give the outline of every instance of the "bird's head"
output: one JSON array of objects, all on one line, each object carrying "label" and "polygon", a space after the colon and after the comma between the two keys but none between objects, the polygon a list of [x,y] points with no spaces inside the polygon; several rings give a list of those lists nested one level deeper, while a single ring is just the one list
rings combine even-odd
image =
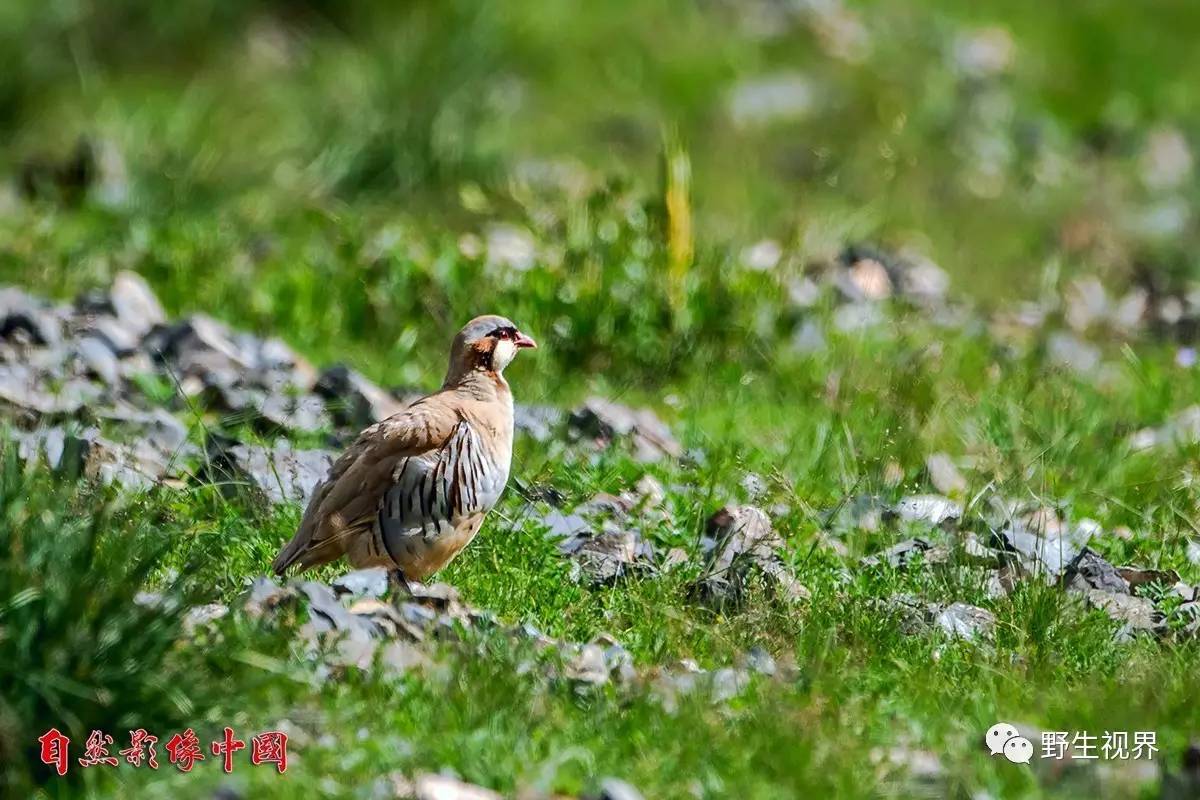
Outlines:
[{"label": "bird's head", "polygon": [[531,337],[521,332],[511,320],[497,315],[484,315],[471,320],[459,332],[452,343],[446,383],[451,383],[472,373],[481,371],[499,375],[515,357],[519,349],[536,348],[537,344]]}]

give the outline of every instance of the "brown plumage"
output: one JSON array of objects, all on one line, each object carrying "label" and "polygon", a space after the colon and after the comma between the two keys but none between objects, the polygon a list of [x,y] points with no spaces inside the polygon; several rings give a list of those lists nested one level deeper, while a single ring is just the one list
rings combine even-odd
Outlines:
[{"label": "brown plumage", "polygon": [[334,464],[328,477],[315,489],[298,530],[273,561],[272,568],[280,576],[295,564],[302,570],[346,556],[354,567],[381,566],[400,571],[402,579],[423,580],[449,563],[476,535],[487,512],[495,505],[507,481],[511,459],[513,431],[513,400],[503,372],[519,349],[537,345],[504,317],[489,315],[474,319],[455,336],[442,389],[366,429]]}]

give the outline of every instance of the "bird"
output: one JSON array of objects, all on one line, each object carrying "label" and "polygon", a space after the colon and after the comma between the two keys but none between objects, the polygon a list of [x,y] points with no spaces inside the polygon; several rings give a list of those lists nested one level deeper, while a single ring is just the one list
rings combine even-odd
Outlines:
[{"label": "bird", "polygon": [[475,537],[489,511],[496,505],[509,479],[514,429],[513,399],[504,371],[520,350],[536,348],[538,344],[504,316],[482,315],[469,321],[452,340],[446,374],[440,389],[365,429],[334,463],[327,477],[314,489],[296,533],[271,563],[276,575],[283,576],[294,566],[300,571],[346,558],[353,568],[385,567],[391,588],[412,595],[410,580],[423,581],[450,563]]}]

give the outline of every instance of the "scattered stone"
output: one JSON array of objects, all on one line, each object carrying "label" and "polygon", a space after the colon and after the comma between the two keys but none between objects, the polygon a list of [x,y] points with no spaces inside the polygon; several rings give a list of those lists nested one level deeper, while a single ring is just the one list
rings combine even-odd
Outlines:
[{"label": "scattered stone", "polygon": [[50,468],[71,476],[79,476],[108,485],[112,484],[128,488],[145,488],[166,478],[170,464],[168,456],[144,441],[129,445],[118,444],[101,437],[98,430],[94,428],[70,432],[58,426],[15,436],[18,455],[25,462],[43,460]]},{"label": "scattered stone", "polygon": [[592,529],[591,523],[578,513],[567,514],[556,508],[552,508],[544,514],[540,515],[539,520],[547,529],[547,536],[551,538],[558,538],[565,539],[589,533]]},{"label": "scattered stone", "polygon": [[892,516],[892,511],[878,495],[854,495],[825,513],[823,519],[823,528],[839,535],[858,530],[873,532],[881,528],[885,515]]},{"label": "scattered stone", "polygon": [[597,397],[593,397],[571,414],[568,421],[570,430],[577,435],[591,438],[606,445],[618,440],[630,441],[635,458],[644,462],[656,461],[665,457],[680,458],[683,454],[682,447],[672,434],[668,426],[649,409],[636,409]]},{"label": "scattered stone", "polygon": [[1085,592],[1092,590],[1117,594],[1130,594],[1130,586],[1115,568],[1090,548],[1084,547],[1067,566],[1063,574],[1063,584],[1069,589]]},{"label": "scattered stone", "polygon": [[951,526],[961,520],[963,513],[963,506],[947,497],[937,495],[914,495],[903,498],[889,510],[891,514],[906,522],[926,522],[935,526]]},{"label": "scattered stone", "polygon": [[601,781],[598,792],[587,796],[587,800],[643,800],[643,795],[633,786],[626,781],[615,778],[606,778]]},{"label": "scattered stone", "polygon": [[974,642],[990,640],[993,634],[996,620],[992,612],[961,602],[946,604],[924,601],[917,597],[905,593],[891,596],[879,606],[887,613],[899,618],[901,630],[910,635],[916,635],[931,630],[939,630],[951,637]]},{"label": "scattered stone", "polygon": [[1012,554],[1018,564],[1029,574],[1039,574],[1054,580],[1061,576],[1066,566],[1078,556],[1087,543],[1087,537],[1077,530],[1064,530],[1054,531],[1052,526],[1047,525],[1042,533],[1025,525],[1022,520],[1014,520],[992,534],[991,544],[999,550]]},{"label": "scattered stone", "polygon": [[389,590],[387,570],[381,566],[372,568],[360,569],[344,574],[332,582],[331,587],[338,597],[349,596],[356,598],[376,598],[385,596]]},{"label": "scattered stone", "polygon": [[775,269],[783,255],[783,248],[777,241],[770,239],[763,239],[743,249],[739,259],[742,266],[752,271],[759,272],[768,272]]},{"label": "scattered stone", "polygon": [[1125,628],[1134,632],[1143,631],[1160,632],[1163,626],[1164,615],[1156,609],[1152,601],[1146,598],[1125,594],[1116,594],[1095,589],[1087,589],[1083,594],[1089,607],[1102,609],[1114,620],[1123,624]]},{"label": "scattered stone", "polygon": [[775,659],[761,646],[756,645],[741,655],[739,659],[739,666],[759,674],[772,678],[776,673],[778,668]]},{"label": "scattered stone", "polygon": [[338,426],[362,429],[403,409],[404,405],[383,389],[373,383],[356,371],[343,364],[336,364],[325,369],[320,375],[313,388],[314,393],[325,400],[330,413]]},{"label": "scattered stone", "polygon": [[562,553],[573,558],[573,578],[584,579],[592,586],[612,585],[619,580],[638,572],[647,572],[653,569],[653,547],[634,531],[619,529],[612,525],[605,525],[601,530],[583,535],[575,535],[560,543],[559,548]]},{"label": "scattered stone", "polygon": [[451,776],[424,773],[411,780],[399,774],[391,776],[393,796],[399,800],[502,800],[502,796],[494,791],[473,784],[469,784]]},{"label": "scattered stone", "polygon": [[294,396],[283,393],[273,393],[266,396],[256,410],[260,418],[271,426],[294,432],[310,434],[318,433],[331,427],[331,420],[325,409],[325,403],[316,395],[304,395]]},{"label": "scattered stone", "polygon": [[736,606],[744,600],[747,581],[752,572],[757,572],[765,577],[782,600],[795,601],[809,598],[810,594],[782,563],[780,553],[784,541],[774,530],[768,517],[759,507],[745,506],[726,506],[712,516],[708,523],[708,560],[703,574],[692,588],[702,599],[721,605],[730,604]]},{"label": "scattered stone", "polygon": [[673,668],[657,670],[650,682],[650,695],[658,701],[667,713],[674,713],[678,710],[680,702],[686,696],[703,693],[711,703],[723,703],[741,693],[749,685],[750,675],[745,670],[725,668],[711,672],[703,671],[691,660],[683,660]]},{"label": "scattered stone", "polygon": [[940,452],[929,455],[926,460],[926,468],[930,474],[930,479],[937,491],[944,495],[961,497],[966,494],[968,486],[966,479],[960,473],[949,455]]},{"label": "scattered stone", "polygon": [[1004,564],[997,569],[989,572],[984,587],[985,593],[989,599],[1000,599],[1011,593],[1015,587],[1018,577],[1016,570],[1011,564]]},{"label": "scattered stone", "polygon": [[1016,52],[1016,45],[1010,33],[1005,27],[994,25],[963,32],[956,37],[953,50],[954,64],[964,75],[975,78],[987,78],[1006,72],[1013,64]]},{"label": "scattered stone", "polygon": [[134,434],[150,446],[165,454],[183,454],[187,449],[188,427],[174,415],[162,409],[155,409],[148,411],[141,411],[126,405],[118,405],[93,409],[92,413],[99,419],[114,423]]},{"label": "scattered stone", "polygon": [[602,648],[594,644],[583,645],[564,665],[564,674],[570,680],[578,683],[594,685],[602,685],[607,683],[609,679],[609,668]]},{"label": "scattered stone", "polygon": [[996,620],[992,613],[984,609],[964,603],[956,602],[932,612],[934,624],[952,637],[973,641],[990,638],[993,632]]},{"label": "scattered stone", "polygon": [[1165,424],[1158,428],[1145,428],[1133,434],[1129,441],[1131,449],[1144,450],[1172,445],[1179,446],[1186,446],[1200,441],[1200,405],[1193,405],[1172,416]]},{"label": "scattered stone", "polygon": [[183,628],[185,633],[192,636],[198,628],[223,617],[229,613],[229,607],[220,603],[211,603],[191,608],[183,619]]},{"label": "scattered stone", "polygon": [[88,380],[68,379],[53,388],[27,365],[19,364],[0,364],[0,412],[8,406],[10,416],[15,417],[18,421],[35,423],[46,417],[60,419],[79,416],[82,410],[97,403],[101,399],[102,389]]},{"label": "scattered stone", "polygon": [[243,606],[249,615],[256,618],[272,611],[289,597],[289,592],[278,585],[272,578],[260,576],[254,579],[242,600]]},{"label": "scattered stone", "polygon": [[517,404],[514,408],[514,427],[517,432],[522,433],[539,442],[546,442],[551,440],[562,427],[565,416],[561,410],[551,406]]},{"label": "scattered stone", "polygon": [[34,345],[41,346],[57,344],[63,337],[62,315],[45,302],[14,287],[0,287],[0,340],[6,340],[21,345]]},{"label": "scattered stone", "polygon": [[752,472],[747,472],[742,478],[739,484],[750,501],[754,501],[763,498],[768,492],[769,488],[766,480],[756,473]]},{"label": "scattered stone", "polygon": [[945,770],[938,756],[930,751],[912,749],[903,745],[886,749],[875,748],[870,751],[869,757],[872,764],[892,770],[901,770],[912,780],[922,784],[939,784],[944,777]]},{"label": "scattered stone", "polygon": [[212,480],[232,489],[239,485],[249,485],[262,492],[269,501],[276,504],[290,502],[306,505],[314,489],[326,476],[334,461],[334,453],[323,450],[297,450],[286,440],[279,440],[272,447],[245,444],[210,437],[207,447],[207,462],[202,472]]},{"label": "scattered stone", "polygon": [[148,284],[140,275],[129,271],[122,271],[115,276],[108,294],[108,299],[113,313],[123,326],[136,336],[141,336],[148,332],[156,325],[160,325],[166,322],[166,315],[164,309]]},{"label": "scattered stone", "polygon": [[607,586],[634,574],[654,571],[655,552],[652,544],[641,535],[629,515],[634,508],[645,506],[656,492],[652,487],[641,485],[649,494],[643,495],[640,490],[627,497],[619,497],[602,493],[577,507],[574,513],[567,514],[555,508],[540,517],[547,530],[547,537],[558,540],[559,552],[572,559],[572,577],[595,586]]},{"label": "scattered stone", "polygon": [[106,385],[112,387],[118,385],[120,378],[120,369],[117,359],[111,348],[99,339],[91,336],[84,336],[75,343],[75,352],[89,374],[97,378]]},{"label": "scattered stone", "polygon": [[919,556],[923,558],[923,563],[930,564],[944,563],[949,558],[949,553],[945,547],[936,547],[927,540],[920,538],[913,538],[898,543],[874,555],[863,558],[859,563],[864,567],[875,567],[885,564],[894,569],[904,569],[915,563]]}]

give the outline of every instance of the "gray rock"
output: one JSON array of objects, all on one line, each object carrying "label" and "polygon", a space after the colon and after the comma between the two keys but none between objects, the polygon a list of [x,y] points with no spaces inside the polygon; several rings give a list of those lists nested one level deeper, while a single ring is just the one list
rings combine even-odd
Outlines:
[{"label": "gray rock", "polygon": [[100,379],[101,382],[111,387],[118,386],[120,379],[120,369],[117,358],[111,349],[96,337],[86,336],[77,340],[75,344],[76,352],[87,373]]},{"label": "gray rock", "polygon": [[1078,530],[1056,530],[1048,525],[1042,533],[1032,529],[1021,520],[1013,520],[998,531],[993,532],[991,543],[993,547],[1012,555],[1028,574],[1039,574],[1051,579],[1059,578],[1068,564],[1075,559],[1086,545],[1088,539]]},{"label": "gray rock", "polygon": [[649,409],[636,409],[597,397],[593,397],[571,414],[568,422],[571,431],[577,435],[590,438],[606,444],[620,440],[629,441],[636,459],[646,462],[659,460],[665,457],[678,458],[684,453],[682,447],[672,434],[669,427]]},{"label": "gray rock", "polygon": [[522,433],[539,442],[546,442],[551,440],[562,427],[564,420],[564,415],[562,411],[552,406],[516,404],[514,408],[514,427],[517,432]]},{"label": "gray rock", "polygon": [[1070,369],[1078,374],[1085,376],[1094,374],[1100,365],[1102,356],[1098,348],[1085,342],[1071,334],[1063,332],[1055,332],[1048,337],[1046,345],[1047,357],[1051,363]]},{"label": "gray rock", "polygon": [[279,586],[272,578],[260,576],[254,579],[242,600],[242,605],[251,616],[258,617],[272,610],[291,595],[289,591]]},{"label": "gray rock", "polygon": [[559,548],[563,554],[572,557],[577,578],[585,579],[592,586],[612,585],[619,580],[637,573],[650,572],[653,568],[653,547],[635,531],[622,529],[610,524],[590,534],[573,536],[560,543]]},{"label": "gray rock", "polygon": [[905,522],[925,522],[935,526],[951,526],[962,519],[963,511],[962,505],[946,497],[938,495],[913,495],[902,498],[889,512]]},{"label": "gray rock", "polygon": [[301,581],[295,585],[302,596],[307,600],[311,627],[318,634],[334,633],[347,635],[351,638],[360,640],[378,637],[381,633],[380,628],[364,616],[353,614],[339,602],[334,592],[326,585],[313,581]]},{"label": "gray rock", "polygon": [[707,525],[710,547],[704,572],[692,588],[698,598],[719,605],[736,605],[744,601],[747,580],[754,571],[765,577],[768,583],[781,598],[790,601],[805,599],[810,594],[782,563],[781,554],[783,540],[774,530],[766,513],[754,506],[726,506],[711,517]]},{"label": "gray rock", "polygon": [[765,496],[768,492],[769,488],[765,480],[757,473],[746,472],[738,484],[743,490],[750,501],[755,501]]},{"label": "gray rock", "polygon": [[194,633],[196,629],[210,623],[227,615],[229,611],[228,606],[220,603],[212,603],[193,607],[188,611],[183,620],[184,631],[189,634]]},{"label": "gray rock", "polygon": [[268,394],[256,410],[260,418],[272,426],[299,433],[315,434],[328,429],[332,426],[332,421],[326,412],[324,402],[316,395],[303,395],[295,396],[280,392]]},{"label": "gray rock", "polygon": [[541,523],[547,528],[547,537],[552,538],[566,538],[588,533],[593,529],[591,523],[581,515],[577,513],[567,514],[556,508],[552,508],[544,514],[536,515]]},{"label": "gray rock", "polygon": [[962,496],[967,490],[967,482],[958,470],[953,460],[945,453],[940,452],[932,454],[926,458],[926,468],[930,475],[930,479],[937,491],[945,495]]},{"label": "gray rock", "polygon": [[942,563],[948,559],[949,554],[945,547],[936,547],[927,540],[920,538],[913,538],[898,543],[876,554],[863,558],[860,563],[865,567],[873,567],[885,564],[895,569],[904,569],[917,561],[918,557],[923,557],[923,563],[929,564]]},{"label": "gray rock", "polygon": [[741,658],[742,664],[748,670],[770,677],[774,676],[777,671],[777,665],[775,659],[761,646],[756,645],[744,653]]},{"label": "gray rock", "polygon": [[598,793],[590,796],[590,800],[643,800],[643,796],[634,786],[623,780],[612,778],[606,778],[601,781]]},{"label": "gray rock", "polygon": [[97,408],[93,412],[97,418],[114,423],[139,437],[155,449],[166,454],[174,454],[184,452],[189,432],[187,426],[176,417],[163,409],[153,409],[149,411],[143,411],[124,404],[119,404],[114,406]]},{"label": "gray rock", "polygon": [[1063,574],[1063,582],[1067,588],[1079,591],[1085,591],[1090,589],[1117,594],[1130,594],[1130,586],[1113,566],[1088,547],[1084,547],[1067,566]]},{"label": "gray rock", "polygon": [[389,591],[387,571],[384,567],[373,567],[353,571],[343,575],[333,581],[331,587],[339,597],[344,596],[376,598],[385,596]]},{"label": "gray rock", "polygon": [[577,507],[575,513],[567,514],[554,508],[540,517],[547,530],[547,537],[558,541],[559,552],[572,559],[572,577],[594,586],[611,585],[619,580],[634,574],[650,572],[654,569],[654,547],[638,532],[627,515],[634,502],[623,498],[601,493]]},{"label": "gray rock", "polygon": [[401,410],[405,406],[387,392],[356,371],[343,364],[336,364],[325,369],[320,375],[313,388],[314,393],[325,399],[329,412],[338,425],[359,429],[364,428]]},{"label": "gray rock", "polygon": [[77,417],[84,408],[97,402],[102,394],[100,387],[89,381],[71,378],[52,388],[29,366],[21,364],[0,364],[0,411],[6,406],[10,407],[11,415],[37,422],[42,417]]},{"label": "gray rock", "polygon": [[119,444],[103,438],[95,427],[71,432],[59,426],[16,435],[19,457],[25,461],[37,461],[43,459],[50,468],[71,475],[128,488],[145,488],[166,477],[169,465],[167,458],[144,441],[129,445]]},{"label": "gray rock", "polygon": [[933,623],[939,628],[952,637],[974,641],[982,639],[990,639],[994,630],[996,620],[991,612],[965,603],[957,602],[946,606],[942,606],[933,611]]},{"label": "gray rock", "polygon": [[272,503],[292,502],[306,505],[316,485],[326,477],[334,460],[334,453],[323,450],[295,450],[287,440],[280,440],[271,447],[224,441],[211,437],[207,445],[207,463],[203,472],[210,479],[232,488],[239,484],[247,484],[260,491]]},{"label": "gray rock", "polygon": [[0,287],[0,340],[8,340],[18,344],[43,346],[56,344],[61,341],[63,334],[63,315],[44,301],[14,287]]},{"label": "gray rock", "polygon": [[146,281],[138,274],[128,271],[121,271],[115,277],[109,291],[109,300],[115,316],[124,326],[137,335],[143,335],[153,327],[166,321],[166,314],[159,301]]},{"label": "gray rock", "polygon": [[609,666],[604,654],[604,650],[600,646],[593,644],[588,644],[579,648],[577,652],[564,663],[564,674],[569,680],[579,683],[593,685],[602,685],[607,683],[609,679]]},{"label": "gray rock", "polygon": [[1126,594],[1113,593],[1101,590],[1089,588],[1081,593],[1090,607],[1103,610],[1113,619],[1135,632],[1142,631],[1159,632],[1163,629],[1164,617],[1149,599]]},{"label": "gray rock", "polygon": [[80,335],[96,339],[111,351],[114,356],[120,359],[128,358],[137,352],[140,344],[139,334],[128,329],[118,320],[108,315],[90,319],[83,325]]}]

